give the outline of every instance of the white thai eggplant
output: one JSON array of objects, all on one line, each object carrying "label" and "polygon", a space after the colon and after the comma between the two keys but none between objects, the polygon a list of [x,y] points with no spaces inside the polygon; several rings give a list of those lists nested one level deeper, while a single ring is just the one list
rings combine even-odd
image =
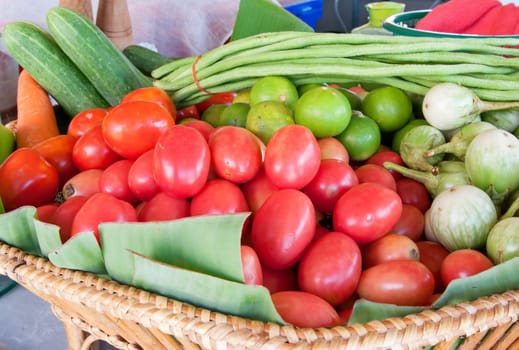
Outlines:
[{"label": "white thai eggplant", "polygon": [[492,228],[487,238],[486,247],[486,251],[489,258],[496,264],[502,263],[515,257],[519,257],[519,217],[508,217],[497,222]]},{"label": "white thai eggplant", "polygon": [[431,171],[434,165],[438,164],[443,158],[444,154],[437,154],[431,157],[425,157],[426,152],[435,147],[445,143],[445,137],[441,131],[429,125],[419,125],[408,131],[403,137],[400,144],[400,154],[405,164],[412,169],[427,171]]}]

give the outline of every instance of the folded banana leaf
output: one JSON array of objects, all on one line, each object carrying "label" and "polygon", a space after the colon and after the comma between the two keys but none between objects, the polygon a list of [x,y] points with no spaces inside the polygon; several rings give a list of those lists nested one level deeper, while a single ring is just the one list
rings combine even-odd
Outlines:
[{"label": "folded banana leaf", "polygon": [[166,296],[212,310],[252,319],[283,324],[284,322],[275,309],[268,289],[262,286],[254,286],[228,280],[162,263],[134,252],[130,252],[133,259],[134,271],[132,285]]},{"label": "folded banana leaf", "polygon": [[59,226],[43,222],[39,220],[34,220],[35,232],[40,250],[43,256],[48,257],[51,252],[56,249],[62,246]]},{"label": "folded banana leaf", "polygon": [[36,218],[36,208],[32,206],[24,206],[0,215],[0,240],[10,245],[18,248],[28,253],[39,256],[43,256],[37,237],[35,224]]}]

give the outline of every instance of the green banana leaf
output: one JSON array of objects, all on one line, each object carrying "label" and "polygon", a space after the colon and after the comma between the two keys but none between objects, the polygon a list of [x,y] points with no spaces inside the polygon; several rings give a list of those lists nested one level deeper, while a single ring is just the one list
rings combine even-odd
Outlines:
[{"label": "green banana leaf", "polygon": [[232,281],[243,282],[244,278],[242,269],[240,249],[241,235],[243,226],[250,213],[238,213],[240,214],[215,215],[188,217],[176,220],[159,222],[129,223],[106,223],[99,226],[102,249],[106,268],[108,273],[113,279],[126,284],[131,284],[134,276],[133,265],[133,254],[129,251],[134,251],[152,259],[165,263],[215,276]]},{"label": "green banana leaf", "polygon": [[39,256],[43,256],[43,255],[40,249],[35,227],[36,215],[36,208],[32,206],[24,206],[0,215],[0,240],[10,245],[18,248],[28,253]]},{"label": "green banana leaf", "polygon": [[107,274],[105,267],[102,253],[99,244],[92,231],[86,231],[75,235],[69,239],[62,245],[51,251],[48,255],[49,260],[55,265],[59,267],[90,272],[98,274],[106,278]]},{"label": "green banana leaf", "polygon": [[503,293],[509,290],[519,289],[519,275],[517,272],[519,268],[519,257],[517,257],[495,266],[476,275],[460,279],[454,280],[450,283],[444,292],[431,307],[422,307],[400,306],[389,304],[371,302],[366,300],[359,300],[355,303],[351,317],[348,324],[359,323],[365,323],[374,320],[382,320],[391,317],[401,317],[428,309],[437,309],[444,306],[458,303],[471,301],[480,297]]},{"label": "green banana leaf", "polygon": [[134,252],[130,252],[134,261],[134,276],[132,285],[166,296],[195,305],[224,313],[267,322],[284,323],[274,306],[268,289],[262,286],[254,286],[228,280],[162,263]]},{"label": "green banana leaf", "polygon": [[58,248],[62,245],[59,226],[43,222],[39,220],[34,220],[35,230],[36,235],[38,242],[39,247],[42,255],[48,257],[49,253]]},{"label": "green banana leaf", "polygon": [[240,2],[231,38],[232,41],[254,35],[269,32],[289,31],[314,32],[313,28],[300,19],[283,8],[275,4],[269,0],[242,0]]}]

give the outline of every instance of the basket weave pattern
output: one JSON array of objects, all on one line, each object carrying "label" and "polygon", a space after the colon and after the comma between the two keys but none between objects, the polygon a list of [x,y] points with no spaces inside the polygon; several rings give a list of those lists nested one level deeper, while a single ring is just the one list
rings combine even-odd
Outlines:
[{"label": "basket weave pattern", "polygon": [[55,267],[46,259],[30,255],[0,242],[0,274],[6,275],[51,304],[53,312],[64,324],[71,350],[96,349],[95,340],[102,340],[120,349],[314,349],[420,349],[427,345],[435,344],[434,349],[448,349],[461,337],[466,338],[459,349],[519,349],[519,291],[512,291],[479,299],[475,301],[444,307],[438,310],[429,310],[404,317],[347,326],[339,326],[331,328],[305,329],[255,321],[233,316],[225,315],[112,281],[92,274]]}]

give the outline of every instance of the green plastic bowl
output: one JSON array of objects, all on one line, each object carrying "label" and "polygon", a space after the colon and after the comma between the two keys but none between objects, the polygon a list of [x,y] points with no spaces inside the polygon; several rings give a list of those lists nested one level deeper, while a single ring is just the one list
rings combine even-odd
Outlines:
[{"label": "green plastic bowl", "polygon": [[519,38],[519,35],[503,35],[495,36],[467,34],[462,34],[439,32],[415,29],[414,27],[418,21],[426,15],[426,14],[432,10],[420,10],[416,11],[412,11],[404,12],[390,16],[384,22],[382,27],[396,35],[419,37],[428,37],[451,38],[487,38],[491,37],[496,38],[496,37],[505,38]]}]

